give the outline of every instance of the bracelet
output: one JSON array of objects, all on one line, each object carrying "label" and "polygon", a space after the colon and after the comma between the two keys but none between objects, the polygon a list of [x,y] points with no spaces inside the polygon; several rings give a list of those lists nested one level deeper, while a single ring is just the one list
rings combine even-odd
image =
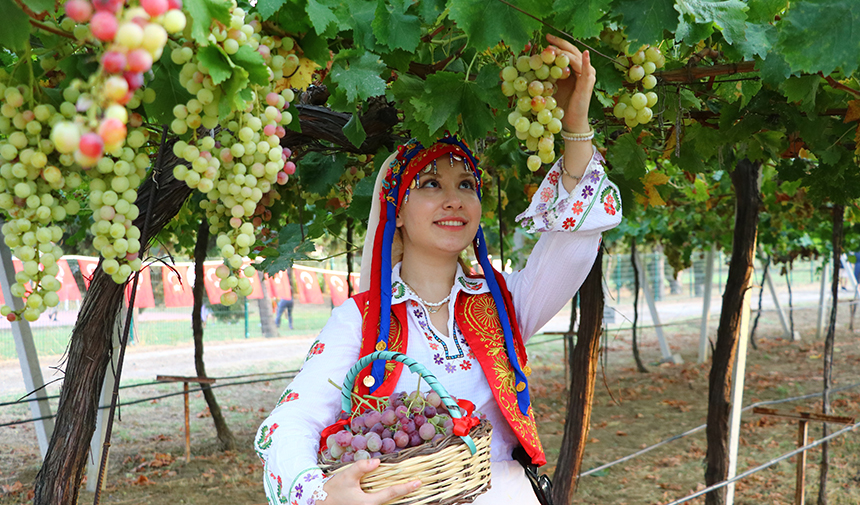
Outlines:
[{"label": "bracelet", "polygon": [[565,140],[570,141],[589,141],[593,139],[595,135],[594,129],[590,129],[587,133],[573,133],[562,129],[559,133],[561,137]]}]

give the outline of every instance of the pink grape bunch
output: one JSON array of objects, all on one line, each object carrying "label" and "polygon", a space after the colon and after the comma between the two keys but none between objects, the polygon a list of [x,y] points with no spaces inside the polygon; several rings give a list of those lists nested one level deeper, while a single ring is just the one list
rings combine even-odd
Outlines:
[{"label": "pink grape bunch", "polygon": [[295,42],[288,37],[281,38],[261,35],[261,21],[235,5],[230,8],[231,22],[226,26],[214,20],[207,43],[215,46],[229,57],[246,46],[261,55],[267,67],[269,79],[266,86],[250,85],[253,96],[245,110],[232,110],[224,116],[218,105],[227,100],[235,107],[224,88],[225,82],[215,83],[209,69],[200,60],[196,41],[172,48],[170,56],[173,62],[181,66],[179,82],[193,97],[184,104],[177,104],[173,109],[174,119],[169,127],[175,134],[190,137],[176,143],[173,148],[174,154],[187,162],[174,168],[174,176],[207,196],[199,204],[205,213],[225,265],[216,271],[222,290],[221,304],[231,305],[251,293],[252,287],[249,280],[253,267],[243,267],[255,243],[266,205],[274,199],[275,185],[285,185],[296,169],[291,150],[280,145],[293,116],[286,110],[295,98],[294,92],[288,88],[276,93],[276,79],[290,66],[280,52],[296,50]]},{"label": "pink grape bunch", "polygon": [[555,159],[555,135],[561,131],[564,112],[553,96],[556,80],[569,78],[570,73],[569,58],[556,47],[551,45],[532,55],[521,55],[512,60],[501,71],[501,91],[507,97],[516,97],[514,110],[508,114],[508,122],[513,128],[518,139],[525,142],[526,149],[532,152],[527,161],[528,168],[532,171],[539,169],[542,163],[552,163]]},{"label": "pink grape bunch", "polygon": [[629,128],[648,123],[653,119],[653,107],[658,103],[658,96],[653,90],[657,84],[657,78],[653,75],[655,71],[665,65],[665,57],[657,46],[643,45],[632,52],[623,33],[611,30],[605,30],[601,35],[601,40],[608,45],[621,53],[615,62],[616,69],[624,73],[625,80],[631,87],[632,91],[625,91],[616,97],[616,104],[613,109],[613,115],[624,122]]},{"label": "pink grape bunch", "polygon": [[340,414],[342,419],[350,419],[345,429],[329,436],[326,440],[327,449],[323,451],[321,456],[324,461],[349,463],[354,461],[378,457],[382,455],[396,453],[404,449],[437,442],[446,436],[453,434],[453,420],[447,408],[436,391],[423,392],[415,391],[408,394],[404,392],[396,393],[380,405],[380,409],[366,408],[358,415],[351,417],[345,413]]}]

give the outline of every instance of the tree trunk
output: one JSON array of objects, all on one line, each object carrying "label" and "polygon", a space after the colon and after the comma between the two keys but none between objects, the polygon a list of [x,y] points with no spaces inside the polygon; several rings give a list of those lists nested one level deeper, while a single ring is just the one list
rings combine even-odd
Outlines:
[{"label": "tree trunk", "polygon": [[648,369],[644,365],[641,359],[638,346],[637,337],[638,311],[639,294],[640,290],[638,266],[636,260],[636,237],[631,238],[631,263],[633,268],[634,282],[634,316],[632,326],[632,350],[637,369],[641,373],[648,373]]},{"label": "tree trunk", "polygon": [[[68,348],[64,382],[61,390],[54,430],[44,462],[35,480],[33,505],[73,505],[77,503],[79,487],[87,463],[90,444],[96,425],[96,416],[101,389],[111,356],[111,338],[123,298],[124,286],[115,283],[98,267],[84,297]],[[148,178],[139,189],[136,204],[142,211],[133,224],[143,228],[150,192],[158,191],[148,230],[142,230],[145,237],[155,237],[162,228],[175,217],[192,191],[185,183],[173,178],[173,167],[179,162],[172,154],[172,146],[168,143],[165,166],[159,173],[157,184]],[[146,242],[141,252],[141,257],[149,246]]]},{"label": "tree trunk", "polygon": [[558,461],[553,479],[552,499],[554,504],[562,505],[570,503],[580,471],[590,419],[602,329],[604,302],[602,286],[602,249],[598,254],[589,274],[579,291],[581,313],[576,345],[571,352],[571,379],[565,428]]},{"label": "tree trunk", "polygon": [[347,277],[347,281],[348,297],[352,297],[354,295],[354,291],[352,283],[353,264],[354,252],[353,237],[354,221],[352,217],[348,217],[346,221],[346,234],[347,250],[346,255]]},{"label": "tree trunk", "polygon": [[[825,340],[823,374],[823,400],[822,410],[823,414],[830,414],[830,392],[832,381],[833,356],[838,303],[840,259],[842,251],[844,216],[844,205],[835,205],[833,211],[833,229],[832,233],[833,261],[834,265],[831,292],[832,306],[828,328]],[[822,447],[819,482],[818,505],[828,505],[826,492],[829,466],[829,442],[823,442]],[[827,423],[822,424],[822,437],[826,437],[828,433]]]},{"label": "tree trunk", "polygon": [[260,277],[259,274],[255,274],[262,280],[262,289],[263,297],[258,300],[258,305],[260,316],[262,336],[266,338],[273,338],[278,336],[278,330],[275,324],[273,314],[273,304],[271,294],[265,283],[265,279]]},{"label": "tree trunk", "polygon": [[[194,355],[195,369],[198,377],[206,377],[203,355],[204,350],[203,343],[204,331],[202,321],[202,316],[204,289],[204,263],[209,244],[209,222],[202,218],[198,231],[197,241],[194,252],[195,270],[195,280],[193,290],[192,326],[194,342]],[[216,429],[217,436],[221,450],[235,450],[237,446],[235,438],[225,421],[216,398],[209,384],[201,384],[202,391]]]},{"label": "tree trunk", "polygon": [[[719,323],[709,379],[709,398],[706,433],[707,441],[707,466],[705,474],[706,485],[710,486],[727,478],[729,466],[728,441],[728,422],[730,406],[731,380],[737,346],[743,299],[751,277],[755,252],[757,227],[761,200],[758,187],[759,163],[744,159],[739,161],[731,176],[736,195],[736,210],[732,252]],[[707,493],[705,505],[721,505],[725,503],[726,491],[725,487]]]}]

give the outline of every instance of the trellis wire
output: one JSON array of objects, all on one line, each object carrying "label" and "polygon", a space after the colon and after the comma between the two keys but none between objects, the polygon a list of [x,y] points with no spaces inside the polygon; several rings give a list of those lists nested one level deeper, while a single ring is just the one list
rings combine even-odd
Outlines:
[{"label": "trellis wire", "polygon": [[812,448],[843,434],[854,430],[860,427],[860,421],[833,433],[816,441],[796,449],[756,467],[739,474],[734,477],[708,487],[687,496],[671,502],[665,505],[677,505],[683,503],[712,491],[728,485],[774,465],[797,454]]},{"label": "trellis wire", "polygon": [[[707,424],[704,424],[680,434],[671,437],[646,448],[614,461],[588,470],[578,476],[582,477],[593,474],[623,462],[628,461],[668,443],[685,437],[700,431],[706,428]],[[824,393],[813,393],[791,398],[775,400],[771,400],[756,402],[743,408],[742,411],[746,411],[756,407],[784,403],[821,396]],[[833,390],[830,394],[833,394],[860,386],[860,382]]]}]

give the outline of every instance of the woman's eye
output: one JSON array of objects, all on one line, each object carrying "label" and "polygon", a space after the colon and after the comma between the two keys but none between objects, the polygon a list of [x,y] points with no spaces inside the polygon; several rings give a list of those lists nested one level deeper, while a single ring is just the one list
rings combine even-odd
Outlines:
[{"label": "woman's eye", "polygon": [[473,181],[467,180],[463,180],[460,184],[460,188],[463,189],[474,189],[475,185]]},{"label": "woman's eye", "polygon": [[423,188],[434,188],[439,187],[439,185],[438,181],[434,180],[429,180],[421,184],[422,189]]}]

